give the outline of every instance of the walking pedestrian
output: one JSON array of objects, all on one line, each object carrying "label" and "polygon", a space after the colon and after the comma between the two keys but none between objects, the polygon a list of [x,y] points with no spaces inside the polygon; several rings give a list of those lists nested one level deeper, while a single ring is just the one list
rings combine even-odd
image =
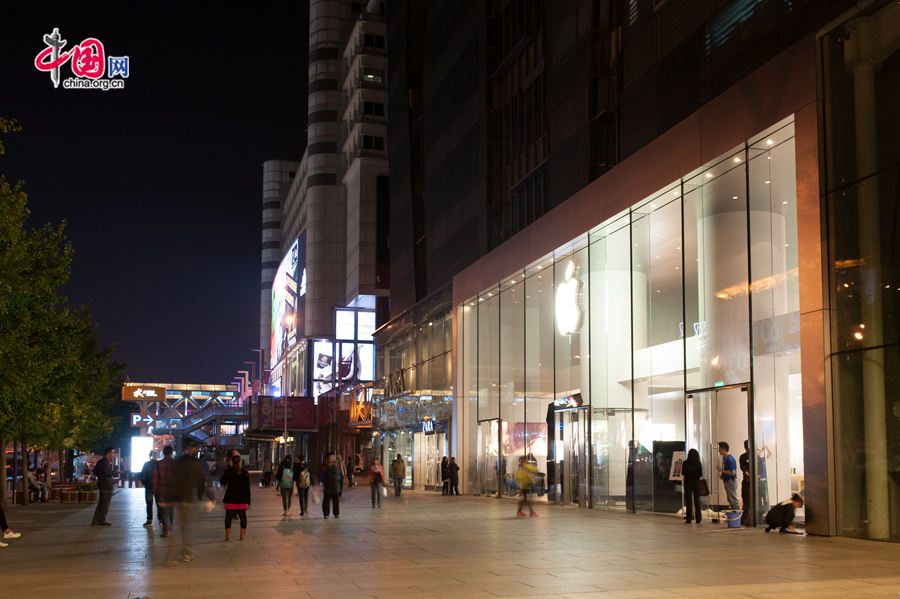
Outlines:
[{"label": "walking pedestrian", "polygon": [[326,459],[326,465],[324,477],[324,484],[322,505],[324,518],[328,520],[330,507],[335,518],[339,518],[340,509],[339,505],[343,487],[343,473],[334,455],[330,454]]},{"label": "walking pedestrian", "polygon": [[278,484],[281,496],[283,508],[283,516],[288,516],[292,501],[292,497],[294,485],[293,473],[291,461],[289,457],[285,457],[280,465],[276,474],[276,480]]},{"label": "walking pedestrian", "polygon": [[173,519],[174,511],[175,460],[173,458],[173,448],[168,445],[163,448],[163,459],[158,462],[153,472],[152,485],[157,507],[157,516],[162,527],[161,537],[169,537]]},{"label": "walking pedestrian", "polygon": [[271,482],[272,474],[272,464],[271,459],[267,457],[264,463],[262,478],[262,486],[266,487],[270,486]]},{"label": "walking pedestrian", "polygon": [[703,476],[702,465],[698,451],[693,448],[689,450],[688,455],[682,466],[682,471],[684,494],[684,499],[686,511],[685,521],[689,524],[695,519],[697,523],[701,522],[700,484],[700,480]]},{"label": "walking pedestrian", "polygon": [[517,509],[517,516],[525,516],[524,507],[528,506],[530,512],[530,516],[535,516],[537,515],[533,508],[530,498],[531,489],[536,471],[536,468],[526,460],[524,456],[519,458],[519,465],[516,474],[516,481],[518,485],[520,493],[520,499]]},{"label": "walking pedestrian", "polygon": [[742,525],[749,525],[750,517],[750,485],[751,481],[750,470],[750,458],[749,441],[745,439],[744,444],[744,453],[739,456],[738,461],[742,476],[741,483],[741,498],[742,514],[741,521]]},{"label": "walking pedestrian", "polygon": [[0,548],[9,546],[3,540],[13,539],[21,537],[21,533],[15,532],[10,529],[7,522],[3,508],[2,503],[0,503],[0,534]]},{"label": "walking pedestrian", "polygon": [[300,505],[300,516],[302,517],[308,513],[308,505],[309,491],[311,484],[312,478],[310,470],[305,460],[305,456],[299,456],[295,464],[293,473],[294,475],[294,480],[298,490],[298,502]]},{"label": "walking pedestrian", "polygon": [[372,508],[376,507],[381,508],[382,491],[385,480],[384,473],[379,460],[375,458],[369,468],[368,475],[371,491]]},{"label": "walking pedestrian", "polygon": [[220,485],[227,486],[223,501],[226,512],[225,519],[226,542],[230,540],[232,520],[235,516],[239,518],[241,527],[240,540],[246,539],[247,519],[246,512],[251,502],[250,481],[248,471],[243,468],[242,458],[238,455],[234,455],[220,480]]},{"label": "walking pedestrian", "polygon": [[104,457],[99,460],[94,468],[93,473],[97,478],[99,494],[99,500],[92,519],[92,525],[110,526],[111,524],[106,520],[112,497],[114,488],[112,462],[115,453],[113,447],[107,447],[104,451]]},{"label": "walking pedestrian", "polygon": [[450,462],[448,467],[450,479],[450,494],[459,496],[459,470],[460,470],[455,457],[451,457]]},{"label": "walking pedestrian", "polygon": [[352,488],[353,484],[353,478],[355,471],[354,459],[352,455],[346,459],[346,472],[348,487],[348,489]]},{"label": "walking pedestrian", "polygon": [[719,453],[722,457],[722,463],[716,466],[724,485],[730,510],[735,511],[740,510],[740,501],[737,493],[737,464],[735,459],[729,452],[729,446],[727,442],[721,441],[717,444]]},{"label": "walking pedestrian", "polygon": [[[148,461],[144,463],[140,475],[140,480],[145,490],[145,498],[147,514],[147,519],[143,526],[148,528],[152,527],[153,521],[153,506],[154,500],[153,479],[155,470],[158,463],[154,458],[153,452],[150,452]],[[159,508],[157,505],[157,517],[159,520]]]},{"label": "walking pedestrian", "polygon": [[403,483],[405,478],[406,468],[405,463],[402,458],[401,454],[397,454],[395,459],[391,465],[391,476],[394,486],[395,496],[400,497]]},{"label": "walking pedestrian", "polygon": [[442,485],[442,495],[450,495],[450,484],[449,463],[448,459],[445,455],[442,459],[440,466],[440,470]]},{"label": "walking pedestrian", "polygon": [[175,461],[174,478],[174,498],[177,504],[177,510],[179,518],[179,531],[181,535],[181,543],[171,543],[168,554],[167,565],[175,566],[182,562],[186,563],[194,560],[193,542],[193,525],[199,508],[198,501],[204,498],[207,511],[211,510],[215,500],[210,488],[206,487],[206,478],[205,471],[198,457],[199,447],[195,441],[189,439],[184,441],[184,454]]}]

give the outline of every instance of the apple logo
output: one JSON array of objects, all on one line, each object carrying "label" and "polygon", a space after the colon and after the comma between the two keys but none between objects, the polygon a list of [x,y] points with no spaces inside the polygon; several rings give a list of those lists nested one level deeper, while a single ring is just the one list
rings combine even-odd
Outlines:
[{"label": "apple logo", "polygon": [[569,260],[565,272],[565,281],[558,284],[555,299],[555,313],[558,331],[562,335],[570,335],[580,331],[582,324],[584,312],[581,302],[581,290],[583,283],[574,276],[576,267],[573,261]]}]

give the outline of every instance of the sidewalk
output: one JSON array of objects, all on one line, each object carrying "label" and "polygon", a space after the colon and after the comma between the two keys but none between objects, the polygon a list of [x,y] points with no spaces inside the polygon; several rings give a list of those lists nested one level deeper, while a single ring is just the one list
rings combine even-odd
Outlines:
[{"label": "sidewalk", "polygon": [[330,598],[493,597],[562,597],[582,599],[610,599],[616,597],[792,597],[897,597],[900,592],[900,545],[838,538],[796,537],[710,525],[687,526],[680,519],[541,505],[536,518],[514,518],[514,502],[474,497],[452,497],[405,491],[399,499],[390,494],[381,510],[371,508],[368,486],[344,491],[340,520],[322,520],[321,506],[310,504],[314,519],[300,520],[295,500],[290,518],[283,518],[277,490],[254,487],[247,541],[237,541],[239,529],[236,521],[231,542],[225,543],[222,505],[198,520],[194,562],[174,567],[164,565],[169,539],[160,539],[158,524],[150,531],[141,527],[145,517],[143,489],[120,489],[111,502],[110,527],[89,527],[93,506],[73,507],[47,504],[9,510],[10,525],[24,534],[0,550],[0,597],[15,599],[48,598],[165,598],[312,597]]}]

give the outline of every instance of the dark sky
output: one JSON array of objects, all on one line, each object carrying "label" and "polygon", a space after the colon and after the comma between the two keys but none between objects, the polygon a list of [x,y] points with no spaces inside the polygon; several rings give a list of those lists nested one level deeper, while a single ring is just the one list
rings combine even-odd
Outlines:
[{"label": "dark sky", "polygon": [[[67,233],[75,249],[71,280],[63,290],[73,304],[89,303],[105,344],[117,344],[117,360],[127,363],[126,374],[135,381],[221,383],[230,381],[244,360],[256,359],[250,349],[258,345],[261,175],[261,162],[270,158],[299,159],[305,146],[308,9],[307,2],[272,2],[265,8],[245,3],[232,13],[222,4],[183,3],[155,11],[131,9],[134,3],[69,5],[74,11],[29,2],[30,10],[5,7],[0,35],[0,116],[18,119],[24,131],[6,137],[7,155],[0,158],[0,170],[10,181],[25,180],[33,223],[68,221]],[[123,90],[71,90],[53,87],[49,74],[34,69],[34,58],[45,46],[41,38],[57,26],[69,49],[89,36],[101,40],[108,55],[130,57],[130,75]],[[68,63],[62,67],[62,79],[74,76]]]}]

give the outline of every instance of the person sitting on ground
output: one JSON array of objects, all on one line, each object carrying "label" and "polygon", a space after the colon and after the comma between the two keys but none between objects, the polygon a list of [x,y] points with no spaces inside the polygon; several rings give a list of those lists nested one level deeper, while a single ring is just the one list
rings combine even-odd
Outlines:
[{"label": "person sitting on ground", "polygon": [[795,514],[795,509],[802,507],[804,504],[803,498],[797,493],[793,493],[790,500],[778,504],[770,509],[767,513],[765,517],[767,525],[766,532],[779,528],[779,533],[784,533],[803,534],[792,524]]}]

